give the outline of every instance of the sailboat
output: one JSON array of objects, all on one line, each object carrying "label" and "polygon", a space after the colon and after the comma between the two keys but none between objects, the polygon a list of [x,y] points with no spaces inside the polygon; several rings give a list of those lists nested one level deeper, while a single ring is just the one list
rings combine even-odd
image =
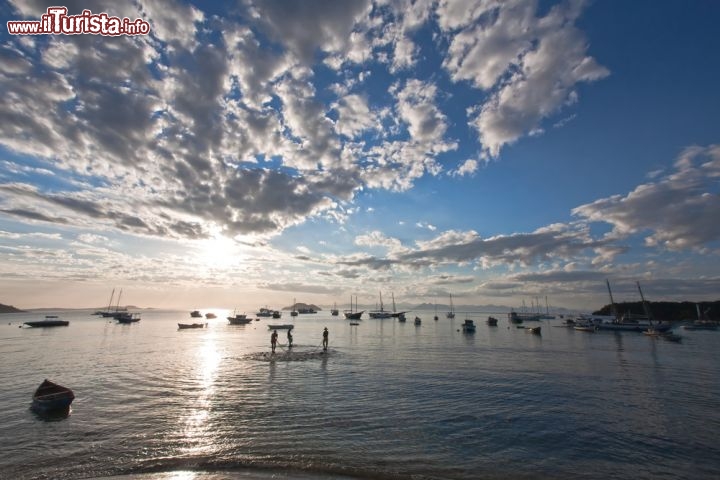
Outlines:
[{"label": "sailboat", "polygon": [[114,314],[111,310],[112,303],[114,296],[115,288],[113,288],[110,299],[108,305],[107,309],[108,310],[99,312],[100,315],[105,318],[112,317],[114,316]]},{"label": "sailboat", "polygon": [[[353,320],[360,320],[362,315],[365,311],[354,311],[353,308],[353,300],[351,295],[351,301],[350,310],[345,310],[344,313],[346,319]],[[355,296],[355,307],[357,310],[357,296]]]},{"label": "sailboat", "polygon": [[291,316],[294,317],[298,315],[296,299],[294,298],[292,311],[290,313]]},{"label": "sailboat", "polygon": [[384,306],[382,300],[382,294],[380,291],[380,306],[379,310],[370,311],[369,314],[370,318],[377,319],[383,319],[392,317],[392,313],[384,310]]},{"label": "sailboat", "polygon": [[[648,310],[646,304],[642,304],[646,310],[646,315],[640,318],[634,317],[629,313],[624,314],[622,318],[619,317],[613,298],[609,282],[606,278],[606,282],[611,303],[611,308],[613,320],[609,322],[600,322],[595,325],[597,330],[626,331],[631,331],[642,332],[652,327],[657,332],[670,330],[670,324],[661,324],[654,325],[647,314]],[[639,281],[638,286],[639,289]]]},{"label": "sailboat", "polygon": [[446,317],[449,319],[451,319],[455,318],[455,314],[454,307],[452,299],[452,294],[450,294],[450,311],[446,313]]},{"label": "sailboat", "polygon": [[407,311],[402,311],[400,312],[396,311],[396,307],[394,297],[394,293],[391,293],[392,297],[393,310],[392,317],[397,318],[404,317],[405,313],[407,313]]},{"label": "sailboat", "polygon": [[334,316],[338,316],[339,314],[339,310],[337,309],[337,305],[335,301],[333,308],[331,310],[331,315]]},{"label": "sailboat", "polygon": [[437,303],[435,303],[435,314],[433,319],[436,321],[440,320],[439,319],[437,309]]}]

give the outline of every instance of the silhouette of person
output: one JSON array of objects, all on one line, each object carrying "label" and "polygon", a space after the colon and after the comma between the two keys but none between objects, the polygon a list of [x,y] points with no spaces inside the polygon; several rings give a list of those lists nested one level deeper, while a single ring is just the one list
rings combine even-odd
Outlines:
[{"label": "silhouette of person", "polygon": [[274,353],[276,348],[277,341],[278,335],[276,330],[273,330],[273,332],[271,335],[271,345],[272,353]]},{"label": "silhouette of person", "polygon": [[327,351],[328,343],[328,339],[329,333],[327,327],[325,327],[323,333],[323,338],[322,343],[323,347],[323,351]]},{"label": "silhouette of person", "polygon": [[291,329],[289,329],[287,333],[288,343],[288,348],[291,349],[293,345],[293,338],[291,333]]}]

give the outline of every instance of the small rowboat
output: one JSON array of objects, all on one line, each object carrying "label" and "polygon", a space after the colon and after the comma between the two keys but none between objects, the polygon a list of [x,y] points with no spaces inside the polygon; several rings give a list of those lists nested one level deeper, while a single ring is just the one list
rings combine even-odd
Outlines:
[{"label": "small rowboat", "polygon": [[269,330],[286,329],[290,330],[294,328],[294,325],[290,324],[271,324],[273,325],[268,325]]},{"label": "small rowboat", "polygon": [[183,329],[204,328],[206,324],[200,323],[196,323],[188,324],[178,323],[178,329]]},{"label": "small rowboat", "polygon": [[45,379],[36,390],[33,396],[32,409],[39,413],[48,413],[68,410],[75,396],[71,389],[57,384]]},{"label": "small rowboat", "polygon": [[525,331],[528,333],[531,333],[537,335],[541,335],[541,327],[537,326],[538,327],[526,327]]},{"label": "small rowboat", "polygon": [[26,325],[37,328],[46,327],[69,326],[69,321],[61,320],[58,316],[52,315],[46,315],[44,320],[23,322]]}]

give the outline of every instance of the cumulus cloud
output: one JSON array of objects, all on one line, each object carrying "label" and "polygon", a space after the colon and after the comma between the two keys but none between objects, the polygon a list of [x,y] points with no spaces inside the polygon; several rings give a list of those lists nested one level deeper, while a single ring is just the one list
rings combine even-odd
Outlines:
[{"label": "cumulus cloud", "polygon": [[720,224],[709,219],[720,218],[720,191],[717,186],[720,175],[720,146],[714,145],[707,147],[692,147],[685,150],[675,162],[675,170],[650,182],[639,186],[626,195],[617,195],[597,200],[573,209],[573,214],[593,222],[606,222],[613,226],[612,236],[622,238],[634,234],[644,234],[646,245],[670,250],[699,249],[706,247],[720,240]]},{"label": "cumulus cloud", "polygon": [[525,134],[540,131],[540,122],[577,100],[576,83],[599,80],[610,73],[586,53],[588,47],[583,35],[573,24],[581,12],[581,3],[555,5],[545,16],[537,17],[537,2],[523,0],[500,2],[478,0],[462,2],[441,2],[438,8],[439,23],[452,38],[444,66],[455,81],[469,81],[478,88],[492,92],[488,101],[467,110],[471,116],[470,124],[478,131],[483,150],[487,156],[497,157],[503,146],[512,143]]}]

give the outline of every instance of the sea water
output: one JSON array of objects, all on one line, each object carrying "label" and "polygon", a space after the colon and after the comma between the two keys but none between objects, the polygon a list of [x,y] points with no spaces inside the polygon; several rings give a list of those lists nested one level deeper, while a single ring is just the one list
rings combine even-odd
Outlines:
[{"label": "sea water", "polygon": [[[335,478],[462,479],[662,479],[717,479],[720,475],[720,362],[715,352],[720,344],[720,332],[686,331],[678,344],[634,333],[587,333],[559,327],[560,319],[533,323],[543,328],[540,337],[516,328],[501,315],[497,328],[485,325],[486,314],[471,312],[433,321],[433,312],[411,312],[422,317],[422,326],[390,320],[360,320],[358,327],[327,312],[257,321],[243,326],[229,325],[223,311],[203,329],[178,330],[177,323],[192,323],[189,312],[144,311],[140,322],[124,326],[81,310],[0,315],[0,413],[0,479],[71,479],[88,478],[201,480],[263,478],[290,479]],[[73,389],[76,397],[68,417],[40,418],[29,409],[32,393],[45,377]],[[288,351],[285,331],[279,330],[279,347],[271,355],[269,323],[293,323],[294,349]],[[70,326],[44,329],[18,328],[24,321],[40,319],[46,313],[59,314]],[[461,333],[463,319],[475,319],[476,334]],[[321,349],[323,327],[330,329],[329,350]]]}]

